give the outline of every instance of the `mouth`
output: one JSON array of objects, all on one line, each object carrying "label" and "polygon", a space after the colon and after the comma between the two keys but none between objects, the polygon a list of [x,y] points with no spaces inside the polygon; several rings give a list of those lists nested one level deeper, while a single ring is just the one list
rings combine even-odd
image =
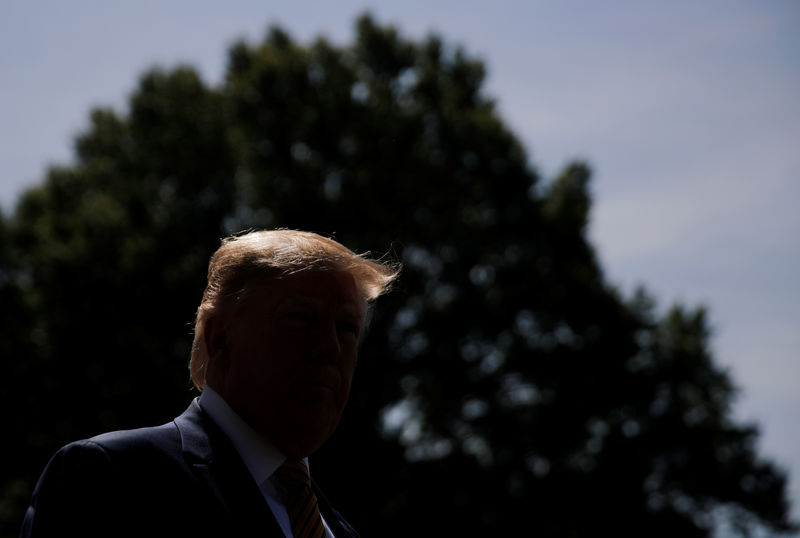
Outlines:
[{"label": "mouth", "polygon": [[322,380],[310,380],[306,381],[297,382],[296,386],[301,389],[322,390],[326,390],[332,392],[336,392],[336,386],[334,383]]}]

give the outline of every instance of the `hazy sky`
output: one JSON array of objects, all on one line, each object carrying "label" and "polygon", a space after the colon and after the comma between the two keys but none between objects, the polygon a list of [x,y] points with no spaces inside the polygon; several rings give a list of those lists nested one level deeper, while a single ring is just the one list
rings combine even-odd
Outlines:
[{"label": "hazy sky", "polygon": [[761,423],[763,452],[792,471],[791,490],[796,518],[800,518],[800,334],[800,209],[800,3],[795,0],[619,1],[426,1],[380,2],[139,0],[135,2],[3,0],[0,9],[0,202],[7,215],[22,189],[43,179],[47,164],[70,162],[72,137],[87,126],[90,107],[104,104],[121,110],[139,75],[151,65],[192,64],[212,84],[220,81],[229,45],[236,39],[258,40],[273,22],[304,43],[321,33],[340,44],[352,39],[354,17],[368,9],[380,23],[394,23],[409,37],[418,38],[434,31],[488,64],[487,92],[496,99],[502,116],[528,148],[532,165],[548,180],[571,159],[585,159],[594,170],[592,189],[595,198],[590,235],[609,278],[628,294],[635,284],[644,283],[664,309],[675,301],[708,305],[715,332],[712,343],[718,362],[729,368],[743,392],[736,409],[736,417]]}]

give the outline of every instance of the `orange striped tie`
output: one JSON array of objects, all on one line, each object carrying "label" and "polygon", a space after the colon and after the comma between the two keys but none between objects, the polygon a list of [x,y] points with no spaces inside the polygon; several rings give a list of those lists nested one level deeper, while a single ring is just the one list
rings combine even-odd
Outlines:
[{"label": "orange striped tie", "polygon": [[317,497],[311,488],[309,472],[303,460],[290,458],[285,461],[283,465],[275,471],[275,475],[286,490],[286,504],[291,523],[292,531],[295,538],[322,538],[326,535],[319,510]]}]

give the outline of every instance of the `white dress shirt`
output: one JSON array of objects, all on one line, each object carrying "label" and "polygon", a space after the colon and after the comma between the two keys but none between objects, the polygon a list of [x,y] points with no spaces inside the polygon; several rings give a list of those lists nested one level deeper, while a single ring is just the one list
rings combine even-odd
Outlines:
[{"label": "white dress shirt", "polygon": [[[262,493],[271,510],[287,538],[293,538],[289,516],[282,496],[271,479],[272,475],[287,458],[279,450],[257,433],[243,420],[239,417],[220,395],[207,385],[203,390],[199,399],[199,405],[212,419],[227,436],[233,444]],[[327,524],[323,517],[323,522],[328,538],[335,538]]]}]

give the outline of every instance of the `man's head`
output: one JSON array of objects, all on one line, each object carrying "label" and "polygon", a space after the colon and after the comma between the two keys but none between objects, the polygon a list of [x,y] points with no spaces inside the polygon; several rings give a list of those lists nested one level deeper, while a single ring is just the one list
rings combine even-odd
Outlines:
[{"label": "man's head", "polygon": [[225,239],[210,261],[207,286],[197,314],[190,369],[195,386],[201,390],[208,382],[248,424],[271,441],[286,455],[302,457],[314,451],[332,434],[339,420],[348,396],[367,304],[386,291],[397,275],[397,268],[359,256],[337,242],[316,234],[291,230],[255,231]]}]

